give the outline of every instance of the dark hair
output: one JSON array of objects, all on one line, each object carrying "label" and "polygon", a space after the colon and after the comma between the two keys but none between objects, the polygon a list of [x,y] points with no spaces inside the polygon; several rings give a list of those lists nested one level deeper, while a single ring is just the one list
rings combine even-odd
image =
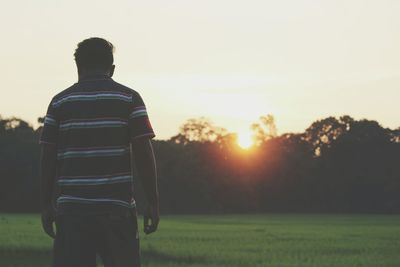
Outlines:
[{"label": "dark hair", "polygon": [[96,37],[86,39],[78,44],[74,54],[75,60],[78,68],[97,69],[106,70],[110,68],[113,63],[113,56],[114,48],[113,44],[104,39]]}]

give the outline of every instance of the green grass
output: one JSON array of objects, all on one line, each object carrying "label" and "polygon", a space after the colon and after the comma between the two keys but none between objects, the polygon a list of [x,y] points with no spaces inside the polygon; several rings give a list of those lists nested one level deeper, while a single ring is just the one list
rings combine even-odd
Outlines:
[{"label": "green grass", "polygon": [[[400,216],[378,215],[222,215],[220,216],[162,216],[158,232],[148,236],[141,234],[142,262],[144,267],[169,266],[195,267],[199,266],[224,267],[242,266],[247,267],[257,266],[290,267],[368,267],[400,267]],[[0,267],[33,266],[50,266],[52,240],[42,233],[38,215],[18,215],[2,214],[0,218]]]}]

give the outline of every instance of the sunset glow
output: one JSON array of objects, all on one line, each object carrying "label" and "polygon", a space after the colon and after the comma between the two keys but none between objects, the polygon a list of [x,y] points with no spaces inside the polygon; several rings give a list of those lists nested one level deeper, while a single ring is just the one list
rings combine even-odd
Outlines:
[{"label": "sunset glow", "polygon": [[[245,139],[241,131],[251,122],[266,114],[274,115],[278,132],[303,132],[314,120],[328,116],[348,114],[357,119],[366,118],[376,119],[385,127],[398,128],[400,73],[400,36],[398,32],[400,21],[400,1],[321,1],[299,0],[275,1],[181,1],[115,1],[112,14],[106,7],[110,2],[99,0],[95,2],[72,0],[59,2],[39,0],[35,1],[8,1],[0,18],[1,25],[13,25],[2,29],[2,38],[9,41],[0,43],[2,62],[0,70],[3,75],[0,103],[2,117],[19,117],[39,128],[38,118],[44,116],[48,105],[53,96],[77,81],[76,68],[73,56],[77,43],[86,38],[97,36],[111,41],[116,47],[114,58],[116,69],[113,79],[139,92],[143,98],[157,139],[166,140],[176,135],[182,123],[191,118],[208,117],[216,124],[240,135],[239,139]],[[239,141],[248,146],[250,141]]]},{"label": "sunset glow", "polygon": [[238,133],[238,135],[237,142],[239,146],[243,149],[248,149],[255,144],[254,143],[252,136],[250,132],[240,132],[242,133]]}]

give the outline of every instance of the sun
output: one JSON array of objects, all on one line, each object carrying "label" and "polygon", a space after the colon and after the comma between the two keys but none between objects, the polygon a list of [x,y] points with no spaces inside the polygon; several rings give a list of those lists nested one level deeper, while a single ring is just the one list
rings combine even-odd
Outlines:
[{"label": "sun", "polygon": [[254,145],[253,139],[251,133],[249,132],[239,132],[238,135],[237,142],[239,146],[243,149],[248,149],[252,146]]}]

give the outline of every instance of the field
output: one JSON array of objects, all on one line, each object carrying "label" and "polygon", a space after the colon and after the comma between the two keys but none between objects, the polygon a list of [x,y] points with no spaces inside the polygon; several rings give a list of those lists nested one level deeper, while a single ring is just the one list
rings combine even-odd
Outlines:
[{"label": "field", "polygon": [[[163,216],[158,233],[147,236],[141,233],[142,266],[198,267],[203,266],[228,267],[239,266],[250,267],[254,266],[289,267],[370,267],[400,267],[400,216],[382,215],[220,215],[218,216]],[[0,267],[35,266],[50,266],[51,256],[51,239],[42,233],[38,215],[26,214],[22,215],[0,214]]]}]

